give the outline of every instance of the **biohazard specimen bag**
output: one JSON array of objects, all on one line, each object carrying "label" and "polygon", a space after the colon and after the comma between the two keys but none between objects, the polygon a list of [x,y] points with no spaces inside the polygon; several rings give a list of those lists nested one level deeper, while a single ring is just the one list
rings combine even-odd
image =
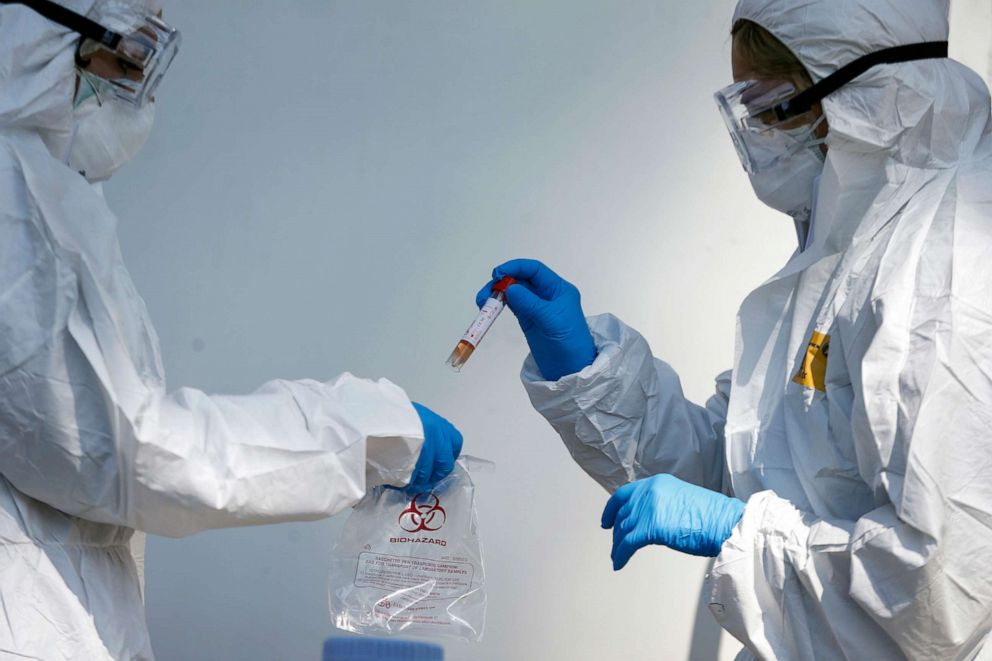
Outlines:
[{"label": "biohazard specimen bag", "polygon": [[455,469],[430,492],[413,495],[391,487],[376,487],[355,507],[332,551],[329,594],[331,618],[336,627],[352,632],[380,635],[386,633],[478,641],[483,633],[486,606],[484,566],[474,497],[475,487],[468,470],[492,465],[477,459],[462,457],[457,463]]}]

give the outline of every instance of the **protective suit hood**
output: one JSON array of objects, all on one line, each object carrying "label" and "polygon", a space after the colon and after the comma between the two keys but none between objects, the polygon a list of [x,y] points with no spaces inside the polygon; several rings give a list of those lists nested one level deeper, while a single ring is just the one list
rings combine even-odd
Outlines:
[{"label": "protective suit hood", "polygon": [[[73,125],[72,101],[75,88],[74,50],[79,38],[77,34],[43,17],[28,7],[18,4],[0,5],[0,83],[0,130],[19,129],[39,133],[54,156],[61,157],[68,147]],[[60,3],[76,12],[86,14],[94,5],[94,0],[66,0]]]},{"label": "protective suit hood", "polygon": [[[877,66],[822,101],[830,127],[829,150],[862,153],[882,153],[912,167],[945,168],[989,149],[989,89],[975,72],[952,60],[946,59]],[[815,82],[864,55],[887,47],[930,41],[947,41],[949,32],[948,1],[907,2],[903,0],[804,0],[741,0],[732,20],[746,19],[761,25],[786,45],[805,66]]]},{"label": "protective suit hood", "polygon": [[[62,160],[69,149],[74,127],[73,102],[76,85],[74,54],[80,35],[42,16],[30,8],[20,4],[2,4],[0,8],[0,86],[0,130],[25,130],[39,134],[53,156]],[[154,11],[159,9],[158,0],[60,0],[60,4],[80,14],[87,15],[100,6],[116,3],[142,7]]]}]

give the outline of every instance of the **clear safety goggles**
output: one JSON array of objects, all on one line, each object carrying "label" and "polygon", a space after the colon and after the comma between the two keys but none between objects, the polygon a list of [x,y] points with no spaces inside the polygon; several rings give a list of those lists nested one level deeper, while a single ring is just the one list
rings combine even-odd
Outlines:
[{"label": "clear safety goggles", "polygon": [[[779,80],[749,80],[735,83],[719,91],[714,96],[744,169],[751,175],[772,167],[779,160],[802,148],[812,147],[822,143],[815,135],[816,119],[811,110],[797,116],[781,117],[776,113],[776,108],[798,94],[793,83]],[[780,133],[788,133],[794,138],[790,143],[789,151],[784,154],[781,150],[769,149],[769,145],[778,142],[773,138]]]},{"label": "clear safety goggles", "polygon": [[798,91],[791,82],[779,80],[753,80],[737,82],[717,92],[715,98],[744,168],[751,175],[769,168],[785,155],[769,147],[780,142],[781,134],[788,134],[791,152],[821,143],[817,140],[812,110],[815,104],[875,66],[920,60],[946,58],[948,54],[948,41],[915,43],[887,48],[861,56],[802,91]]},{"label": "clear safety goggles", "polygon": [[0,3],[25,5],[49,19],[80,34],[81,38],[76,54],[76,64],[85,75],[87,83],[97,95],[111,95],[138,108],[150,101],[178,51],[181,41],[181,34],[162,20],[160,16],[145,11],[131,3],[109,1],[100,5],[94,19],[79,14],[49,0],[0,0]]}]

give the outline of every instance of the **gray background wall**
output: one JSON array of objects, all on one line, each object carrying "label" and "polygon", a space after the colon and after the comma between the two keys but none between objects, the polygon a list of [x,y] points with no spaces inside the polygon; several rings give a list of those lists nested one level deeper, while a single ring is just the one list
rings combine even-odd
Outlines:
[{"label": "gray background wall", "polygon": [[[124,254],[159,330],[171,386],[190,385],[217,392],[246,392],[270,378],[328,378],[342,371],[388,377],[456,423],[465,433],[467,451],[496,461],[499,471],[478,481],[489,586],[489,624],[482,644],[446,646],[450,659],[687,659],[705,562],[657,548],[644,551],[619,575],[610,571],[610,536],[597,527],[606,494],[573,464],[552,430],[530,408],[516,374],[526,346],[512,316],[503,317],[462,375],[448,373],[441,363],[474,313],[473,296],[494,264],[515,256],[540,257],[580,286],[588,313],[612,311],[645,333],[655,350],[681,372],[687,394],[701,401],[711,393],[713,376],[731,364],[735,308],[744,295],[785,260],[795,244],[790,223],[755,202],[709,95],[729,81],[729,23],[733,2],[510,0],[496,3],[277,0],[178,0],[166,4],[166,17],[184,30],[184,47],[160,93],[156,128],[144,152],[106,188],[118,215]],[[328,552],[345,516],[322,522],[204,533],[184,540],[150,539],[147,568],[148,618],[161,661],[208,659],[318,659],[321,640],[333,633],[325,607]],[[712,658],[718,637],[707,628],[697,629],[698,658]],[[988,52],[981,43],[975,51],[988,68]]]}]

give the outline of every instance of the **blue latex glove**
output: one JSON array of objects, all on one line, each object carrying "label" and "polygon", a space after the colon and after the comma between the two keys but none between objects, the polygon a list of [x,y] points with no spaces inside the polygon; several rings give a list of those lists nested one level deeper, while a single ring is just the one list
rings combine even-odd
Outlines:
[{"label": "blue latex glove", "polygon": [[702,556],[718,556],[721,548],[744,513],[745,505],[741,500],[685,482],[671,475],[661,474],[627,484],[617,490],[609,500],[602,516],[602,528],[613,528],[613,542],[612,557],[614,570],[621,570],[637,550],[648,545],[663,545],[681,552]]},{"label": "blue latex glove", "polygon": [[493,278],[477,295],[476,303],[481,308],[490,295],[493,284],[507,275],[519,281],[506,290],[506,304],[516,316],[541,373],[546,380],[557,381],[562,377],[580,371],[595,361],[597,350],[581,307],[579,291],[576,287],[559,276],[541,262],[527,259],[515,259],[496,267],[493,272]]},{"label": "blue latex glove", "polygon": [[451,472],[462,448],[463,440],[462,434],[447,420],[420,404],[413,401],[414,407],[420,418],[423,426],[425,439],[417,462],[406,490],[411,493],[428,492],[438,482]]}]

